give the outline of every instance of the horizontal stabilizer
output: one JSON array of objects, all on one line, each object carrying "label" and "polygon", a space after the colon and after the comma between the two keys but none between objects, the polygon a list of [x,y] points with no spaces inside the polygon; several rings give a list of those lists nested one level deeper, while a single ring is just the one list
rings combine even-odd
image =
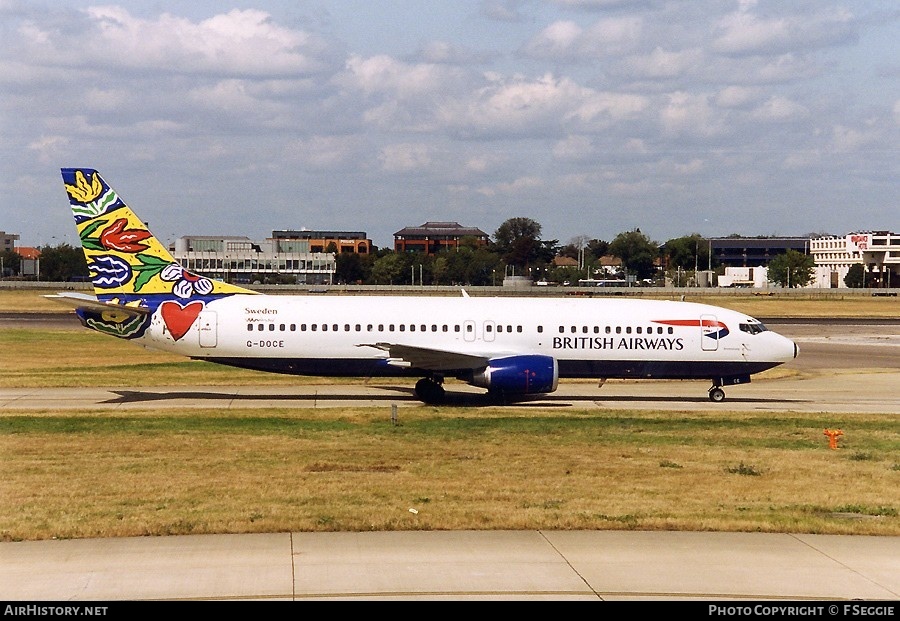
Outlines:
[{"label": "horizontal stabilizer", "polygon": [[76,309],[82,309],[94,312],[113,312],[122,313],[132,316],[141,316],[151,314],[151,309],[144,307],[132,306],[110,302],[104,302],[99,300],[94,296],[86,294],[73,292],[60,292],[56,294],[42,296],[70,306]]}]

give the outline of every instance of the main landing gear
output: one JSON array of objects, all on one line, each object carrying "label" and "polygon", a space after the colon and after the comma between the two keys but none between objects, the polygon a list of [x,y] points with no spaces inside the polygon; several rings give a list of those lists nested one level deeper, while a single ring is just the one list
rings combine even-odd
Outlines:
[{"label": "main landing gear", "polygon": [[433,376],[420,379],[415,386],[415,394],[420,400],[428,404],[437,404],[443,402],[445,395],[445,391],[442,385],[443,377]]}]

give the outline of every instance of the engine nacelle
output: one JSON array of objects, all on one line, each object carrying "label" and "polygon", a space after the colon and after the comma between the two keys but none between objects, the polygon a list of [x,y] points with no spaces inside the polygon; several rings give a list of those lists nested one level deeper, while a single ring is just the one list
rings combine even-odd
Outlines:
[{"label": "engine nacelle", "polygon": [[518,355],[492,359],[486,368],[473,373],[468,382],[475,386],[486,388],[490,391],[507,394],[532,394],[549,393],[557,390],[558,380],[558,364],[556,359],[550,356],[538,355]]}]

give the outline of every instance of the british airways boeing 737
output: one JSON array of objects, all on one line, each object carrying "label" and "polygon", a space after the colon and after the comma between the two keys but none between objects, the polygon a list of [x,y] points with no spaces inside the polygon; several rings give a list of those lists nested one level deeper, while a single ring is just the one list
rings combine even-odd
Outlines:
[{"label": "british airways boeing 737", "polygon": [[591,298],[536,298],[341,296],[267,295],[198,275],[184,269],[94,169],[64,167],[62,174],[96,294],[60,293],[52,297],[74,306],[83,326],[145,346],[211,362],[271,372],[320,376],[417,376],[416,397],[431,404],[442,401],[444,378],[457,378],[506,400],[554,392],[560,378],[710,379],[709,398],[718,402],[726,398],[722,387],[750,382],[750,376],[793,359],[799,350],[792,341],[767,329],[760,321],[736,311],[689,302]]}]

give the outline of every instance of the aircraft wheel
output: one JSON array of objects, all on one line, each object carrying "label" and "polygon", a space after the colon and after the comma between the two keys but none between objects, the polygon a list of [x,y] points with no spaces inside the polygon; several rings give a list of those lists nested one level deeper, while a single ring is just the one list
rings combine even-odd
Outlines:
[{"label": "aircraft wheel", "polygon": [[720,402],[724,401],[725,397],[725,393],[723,389],[719,387],[714,387],[709,390],[709,397],[711,401],[716,402]]},{"label": "aircraft wheel", "polygon": [[433,380],[428,378],[422,378],[416,383],[415,390],[416,396],[425,403],[432,404],[436,404],[442,402],[445,396],[445,391],[441,385]]}]

